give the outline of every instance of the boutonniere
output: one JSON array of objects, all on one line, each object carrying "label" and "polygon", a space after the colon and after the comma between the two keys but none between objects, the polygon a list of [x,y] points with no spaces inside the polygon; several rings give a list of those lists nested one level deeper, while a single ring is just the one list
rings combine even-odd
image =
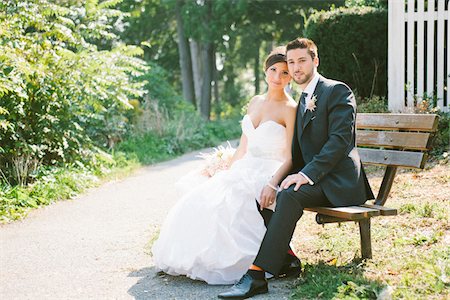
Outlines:
[{"label": "boutonniere", "polygon": [[307,101],[305,105],[308,110],[312,112],[314,111],[316,107],[316,106],[315,102],[316,104],[317,99],[316,95],[313,95],[313,97]]}]

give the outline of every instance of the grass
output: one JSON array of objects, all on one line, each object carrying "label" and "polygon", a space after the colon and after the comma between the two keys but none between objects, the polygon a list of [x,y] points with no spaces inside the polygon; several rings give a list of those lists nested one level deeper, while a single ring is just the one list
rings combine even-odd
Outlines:
[{"label": "grass", "polygon": [[[368,260],[360,260],[359,229],[357,223],[351,222],[321,226],[315,223],[315,213],[306,213],[298,223],[293,240],[294,248],[305,265],[303,274],[296,282],[291,297],[295,299],[450,299],[450,225],[449,221],[450,193],[450,169],[447,160],[440,163],[433,163],[424,171],[403,170],[398,173],[386,206],[398,209],[400,215],[388,217],[376,217],[372,219],[372,244],[373,258]],[[373,167],[367,169],[370,183],[376,192],[380,185],[383,174],[381,169]]]}]

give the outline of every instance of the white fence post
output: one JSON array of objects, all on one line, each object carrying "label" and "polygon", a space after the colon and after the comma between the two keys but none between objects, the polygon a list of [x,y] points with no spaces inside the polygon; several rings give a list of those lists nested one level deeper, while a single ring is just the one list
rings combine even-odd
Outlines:
[{"label": "white fence post", "polygon": [[404,58],[405,54],[404,35],[404,5],[403,0],[399,1],[389,1],[388,4],[388,105],[389,110],[393,112],[403,111],[404,105],[405,91],[404,86],[404,78],[405,62]]},{"label": "white fence post", "polygon": [[406,94],[407,96],[407,107],[409,108],[414,107],[414,103],[415,87],[414,83],[415,75],[414,65],[414,61],[416,54],[414,50],[415,46],[414,23],[414,10],[415,0],[408,0],[407,5],[407,36],[406,40],[407,70]]},{"label": "white fence post", "polygon": [[434,38],[434,16],[435,12],[434,10],[435,4],[435,0],[428,0],[427,17],[427,57],[427,83],[426,87],[427,95],[434,95],[435,90],[434,87],[434,51],[435,47]]},{"label": "white fence post", "polygon": [[[441,110],[445,110],[444,103],[444,54],[444,17],[445,19],[444,12],[444,4],[445,0],[438,0],[437,25],[437,88],[436,92],[437,96],[437,105]],[[448,11],[447,16],[448,18]]]},{"label": "white fence post", "polygon": [[417,71],[417,90],[418,102],[422,101],[423,96],[424,92],[424,54],[425,50],[424,27],[425,23],[424,18],[424,1],[418,1],[417,12]]}]

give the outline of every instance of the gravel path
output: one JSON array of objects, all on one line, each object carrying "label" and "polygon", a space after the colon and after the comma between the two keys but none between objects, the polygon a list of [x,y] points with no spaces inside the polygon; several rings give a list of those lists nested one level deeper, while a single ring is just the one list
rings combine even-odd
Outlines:
[{"label": "gravel path", "polygon": [[[177,200],[176,193],[172,188],[172,182],[199,164],[194,152],[183,156],[177,159],[140,169],[128,178],[118,181],[109,182],[72,200],[59,202],[31,212],[25,220],[0,226],[0,299],[213,299],[217,299],[217,294],[227,289],[229,286],[212,286],[183,277],[157,276],[149,251],[149,243],[157,234],[159,227],[169,210]],[[270,293],[254,299],[288,299],[293,280],[270,281]]]}]

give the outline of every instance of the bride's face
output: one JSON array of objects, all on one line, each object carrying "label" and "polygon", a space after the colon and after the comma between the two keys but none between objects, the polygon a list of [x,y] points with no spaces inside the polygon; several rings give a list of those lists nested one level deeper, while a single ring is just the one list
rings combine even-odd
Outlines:
[{"label": "bride's face", "polygon": [[270,89],[271,88],[277,88],[282,89],[288,84],[291,79],[287,65],[285,62],[279,62],[272,65],[267,69],[265,73],[266,75],[266,81]]},{"label": "bride's face", "polygon": [[307,49],[296,48],[298,49],[292,49],[287,52],[287,61],[290,75],[291,75],[295,82],[301,86],[306,85],[310,82],[314,75],[314,72],[320,62],[316,56],[313,60]]}]

